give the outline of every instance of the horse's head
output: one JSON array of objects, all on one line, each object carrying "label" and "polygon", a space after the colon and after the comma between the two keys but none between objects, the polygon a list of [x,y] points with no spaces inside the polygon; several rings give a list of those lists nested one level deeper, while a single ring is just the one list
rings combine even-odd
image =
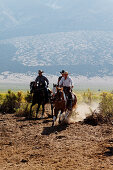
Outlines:
[{"label": "horse's head", "polygon": [[58,101],[60,101],[64,100],[64,97],[63,88],[57,87],[57,92],[55,96]]},{"label": "horse's head", "polygon": [[53,84],[53,93],[54,95],[57,91],[58,84],[57,86],[57,84]]},{"label": "horse's head", "polygon": [[35,89],[35,81],[31,81],[33,82],[30,82],[30,93],[34,93]]},{"label": "horse's head", "polygon": [[57,91],[54,96],[53,99],[53,103],[55,110],[55,112],[58,112],[60,110],[63,112],[65,110],[66,106],[66,102],[64,92],[63,93],[63,88],[61,88],[57,87]]}]

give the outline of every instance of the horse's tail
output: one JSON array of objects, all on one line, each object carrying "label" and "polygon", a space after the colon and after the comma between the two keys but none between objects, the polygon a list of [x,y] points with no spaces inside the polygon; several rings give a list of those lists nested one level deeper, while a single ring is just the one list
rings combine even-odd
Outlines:
[{"label": "horse's tail", "polygon": [[77,102],[77,98],[75,93],[73,91],[72,96],[73,96],[72,99],[73,97],[72,102],[74,104],[72,104],[75,109]]}]

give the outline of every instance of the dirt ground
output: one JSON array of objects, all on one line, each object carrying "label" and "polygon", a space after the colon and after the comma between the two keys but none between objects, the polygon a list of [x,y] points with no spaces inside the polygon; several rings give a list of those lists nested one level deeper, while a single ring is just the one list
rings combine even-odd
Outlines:
[{"label": "dirt ground", "polygon": [[27,120],[23,117],[17,117],[13,114],[6,114],[4,115],[0,114],[0,170],[46,170],[76,170],[74,169],[81,170],[98,170],[105,169],[109,170],[113,169],[113,126],[104,124],[102,125],[94,126],[83,124],[79,122],[74,124],[66,125],[67,124],[56,125],[53,127],[51,127],[52,119],[45,116],[45,118],[40,120]]}]

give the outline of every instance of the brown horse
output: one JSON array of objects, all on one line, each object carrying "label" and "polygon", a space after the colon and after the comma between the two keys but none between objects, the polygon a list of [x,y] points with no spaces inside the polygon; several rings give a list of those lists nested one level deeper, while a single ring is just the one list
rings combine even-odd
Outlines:
[{"label": "brown horse", "polygon": [[[67,96],[66,98],[64,91],[63,93],[63,88],[61,88],[57,87],[57,89],[56,87],[57,91],[55,95],[53,100],[54,112],[53,121],[52,126],[53,126],[57,118],[59,112],[60,112],[59,121],[60,124],[60,118],[62,113],[67,111],[68,110],[67,99],[66,100]],[[72,110],[76,107],[77,99],[75,94],[73,92],[72,94]]]}]

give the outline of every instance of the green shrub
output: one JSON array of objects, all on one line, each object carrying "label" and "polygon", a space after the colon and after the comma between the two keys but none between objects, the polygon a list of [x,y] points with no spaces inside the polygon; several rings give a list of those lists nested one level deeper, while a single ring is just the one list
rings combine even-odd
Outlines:
[{"label": "green shrub", "polygon": [[0,93],[0,109],[1,111],[2,99],[2,95]]},{"label": "green shrub", "polygon": [[87,91],[88,92],[84,92],[83,97],[83,101],[88,104],[91,104],[92,100],[92,93],[89,88]]},{"label": "green shrub", "polygon": [[30,105],[27,103],[21,103],[20,107],[17,109],[15,109],[16,115],[16,116],[21,117],[28,117],[30,112]]},{"label": "green shrub", "polygon": [[1,111],[5,113],[13,113],[16,111],[14,110],[20,107],[20,105],[22,98],[22,94],[23,93],[19,92],[16,94],[10,90],[8,90],[8,93],[7,93],[1,106]]},{"label": "green shrub", "polygon": [[113,94],[111,93],[105,92],[104,91],[101,95],[102,98],[100,103],[99,104],[99,109],[101,114],[106,117],[110,118],[111,117],[112,119],[113,115]]},{"label": "green shrub", "polygon": [[0,102],[2,99],[2,95],[0,93]]}]

